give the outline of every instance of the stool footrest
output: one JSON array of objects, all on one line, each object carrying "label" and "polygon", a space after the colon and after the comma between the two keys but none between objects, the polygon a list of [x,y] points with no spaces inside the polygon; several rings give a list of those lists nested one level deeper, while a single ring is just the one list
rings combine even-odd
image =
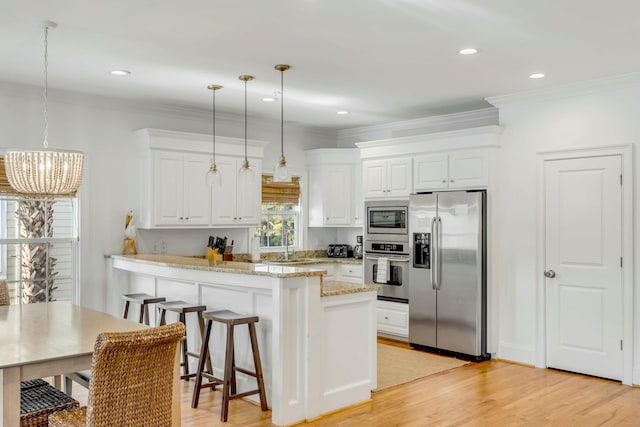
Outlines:
[{"label": "stool footrest", "polygon": [[248,391],[240,393],[234,394],[230,394],[229,397],[230,400],[235,399],[241,398],[247,396],[256,394],[260,393],[260,390],[259,389],[255,389],[255,390]]},{"label": "stool footrest", "polygon": [[255,372],[246,370],[242,368],[236,367],[235,370],[246,375],[253,376],[251,377],[257,378],[257,374]]}]

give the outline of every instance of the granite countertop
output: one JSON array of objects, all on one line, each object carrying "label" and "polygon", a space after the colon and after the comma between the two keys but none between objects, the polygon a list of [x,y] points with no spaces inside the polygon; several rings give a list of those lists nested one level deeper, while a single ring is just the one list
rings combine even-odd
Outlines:
[{"label": "granite countertop", "polygon": [[225,261],[216,261],[193,257],[162,254],[138,254],[136,255],[110,255],[114,259],[121,259],[148,264],[152,264],[169,267],[241,274],[258,275],[282,278],[289,277],[298,277],[321,276],[327,273],[325,270],[300,267],[288,265],[265,263],[256,263]]},{"label": "granite countertop", "polygon": [[361,284],[346,282],[334,281],[323,281],[321,288],[321,297],[340,295],[362,292],[377,291],[381,289],[381,285],[377,285]]},{"label": "granite countertop", "polygon": [[[289,263],[285,261],[274,263],[268,261],[259,263],[209,260],[199,257],[195,257],[160,254],[139,254],[135,255],[110,255],[111,258],[169,267],[240,274],[258,275],[282,278],[291,277],[325,276],[326,270],[306,267],[305,265],[339,263],[357,264],[362,263],[362,259],[346,258],[307,258]],[[321,286],[321,297],[340,295],[362,292],[378,291],[382,286],[347,282],[323,280]]]}]

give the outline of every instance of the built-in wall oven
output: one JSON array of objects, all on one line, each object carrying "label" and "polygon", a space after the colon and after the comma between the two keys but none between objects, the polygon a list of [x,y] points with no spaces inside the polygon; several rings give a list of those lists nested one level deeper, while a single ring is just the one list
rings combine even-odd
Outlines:
[{"label": "built-in wall oven", "polygon": [[408,303],[409,293],[410,254],[408,231],[408,201],[370,201],[365,204],[367,217],[364,247],[364,283],[381,285],[381,290],[378,291],[378,299],[403,303]]}]

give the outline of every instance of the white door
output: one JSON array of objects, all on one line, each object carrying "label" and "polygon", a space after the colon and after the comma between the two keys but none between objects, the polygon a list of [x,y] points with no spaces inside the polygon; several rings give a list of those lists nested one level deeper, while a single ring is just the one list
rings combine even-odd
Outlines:
[{"label": "white door", "polygon": [[153,225],[182,225],[184,221],[183,206],[183,156],[179,154],[162,152],[156,152],[154,155],[154,205],[153,216],[154,218]]},{"label": "white door", "polygon": [[393,197],[409,197],[409,195],[412,191],[412,186],[413,182],[412,177],[412,158],[402,158],[400,159],[395,159],[389,160],[388,173],[388,189],[387,194]]},{"label": "white door", "polygon": [[221,175],[220,186],[214,186],[212,192],[211,206],[212,218],[212,225],[228,225],[237,223],[237,209],[236,205],[237,195],[236,191],[237,181],[237,172],[238,174],[236,159],[234,158],[218,156],[216,160],[216,164]]},{"label": "white door", "polygon": [[[239,181],[236,185],[237,189],[236,201],[237,211],[237,223],[244,225],[250,225],[257,226],[260,224],[261,216],[262,180],[262,172],[261,160],[251,159],[250,164],[254,171],[254,180],[248,183],[243,186]],[[239,168],[242,164],[242,161],[238,161],[237,167]]]},{"label": "white door", "polygon": [[386,197],[388,188],[387,179],[387,160],[377,160],[375,161],[363,161],[363,190],[365,198],[373,198]]},{"label": "white door", "polygon": [[598,157],[545,161],[545,254],[547,366],[579,373],[620,380],[622,376],[622,269],[621,265],[622,247],[622,213],[621,156]]}]

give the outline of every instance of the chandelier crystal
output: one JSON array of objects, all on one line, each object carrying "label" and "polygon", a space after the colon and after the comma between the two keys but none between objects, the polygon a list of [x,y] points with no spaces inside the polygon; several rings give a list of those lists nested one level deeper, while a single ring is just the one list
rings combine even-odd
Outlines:
[{"label": "chandelier crystal", "polygon": [[75,193],[80,185],[82,180],[84,156],[80,151],[60,150],[48,150],[48,113],[47,109],[48,87],[48,30],[57,27],[56,23],[46,20],[43,25],[44,29],[44,134],[43,150],[8,149],[5,154],[5,165],[7,178],[12,188],[21,193],[33,195],[62,195]]}]

